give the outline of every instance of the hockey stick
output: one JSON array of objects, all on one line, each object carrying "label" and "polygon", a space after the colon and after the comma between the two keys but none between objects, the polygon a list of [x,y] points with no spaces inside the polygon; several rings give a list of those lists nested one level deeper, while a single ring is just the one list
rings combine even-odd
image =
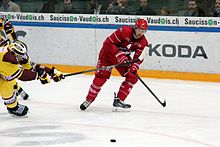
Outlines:
[{"label": "hockey stick", "polygon": [[135,63],[141,60],[138,59],[130,62],[117,64],[109,66],[99,67],[101,68],[96,68],[88,70],[81,71],[73,73],[63,75],[65,76],[63,77],[65,77],[81,74],[91,72],[101,70],[111,69],[112,68],[124,66],[128,66],[133,63]]},{"label": "hockey stick", "polygon": [[91,72],[101,70],[115,68],[115,67],[128,66],[131,64],[138,62],[144,59],[145,56],[147,51],[147,46],[142,52],[138,59],[135,60],[130,62],[125,63],[121,63],[109,66],[102,67],[88,70],[81,71],[73,73],[65,74],[64,77],[65,77],[81,74]]},{"label": "hockey stick", "polygon": [[166,105],[166,100],[163,101],[165,102],[161,102],[159,99],[153,92],[146,84],[137,73],[134,73],[135,75],[139,80],[149,91],[156,99],[164,108]]}]

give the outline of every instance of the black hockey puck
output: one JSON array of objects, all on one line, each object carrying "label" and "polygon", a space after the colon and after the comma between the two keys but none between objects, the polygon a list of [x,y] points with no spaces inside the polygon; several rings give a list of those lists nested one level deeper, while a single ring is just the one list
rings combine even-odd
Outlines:
[{"label": "black hockey puck", "polygon": [[110,142],[116,142],[116,139],[110,139]]}]

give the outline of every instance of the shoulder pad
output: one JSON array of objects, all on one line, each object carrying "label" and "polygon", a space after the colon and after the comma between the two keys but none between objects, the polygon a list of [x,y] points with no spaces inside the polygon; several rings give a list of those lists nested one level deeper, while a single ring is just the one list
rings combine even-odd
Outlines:
[{"label": "shoulder pad", "polygon": [[18,60],[11,52],[7,52],[3,57],[2,61],[7,62],[9,62],[13,64],[18,64]]}]

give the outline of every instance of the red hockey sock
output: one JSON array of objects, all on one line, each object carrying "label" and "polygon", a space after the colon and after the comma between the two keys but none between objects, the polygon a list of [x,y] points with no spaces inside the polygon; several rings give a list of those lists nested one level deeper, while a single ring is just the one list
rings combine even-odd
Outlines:
[{"label": "red hockey sock", "polygon": [[120,100],[124,101],[130,92],[133,87],[133,86],[130,82],[124,81],[121,85],[119,91],[117,95],[117,98],[118,96]]},{"label": "red hockey sock", "polygon": [[87,101],[91,101],[90,102],[94,101],[101,89],[101,88],[103,85],[107,80],[106,78],[99,78],[95,77],[92,84],[91,84],[87,97],[86,96]]}]

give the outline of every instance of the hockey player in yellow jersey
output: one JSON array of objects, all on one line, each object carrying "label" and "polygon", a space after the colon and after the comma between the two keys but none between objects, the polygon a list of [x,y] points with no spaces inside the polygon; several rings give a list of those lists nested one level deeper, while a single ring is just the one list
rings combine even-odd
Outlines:
[{"label": "hockey player in yellow jersey", "polygon": [[15,115],[19,116],[23,116],[27,114],[28,110],[28,107],[24,105],[18,103],[18,97],[17,99],[18,92],[16,79],[18,79],[22,81],[29,81],[37,79],[39,79],[43,85],[50,82],[50,78],[57,82],[61,80],[65,78],[64,77],[62,73],[54,68],[50,68],[43,66],[39,64],[35,64],[31,62],[29,57],[27,53],[27,49],[25,45],[19,41],[15,41],[15,42],[5,46],[5,47],[0,48],[0,94],[2,98],[3,99],[9,113]]},{"label": "hockey player in yellow jersey", "polygon": [[[0,19],[0,47],[3,47],[15,41],[16,39],[17,41],[17,37],[15,31],[15,30],[10,21],[7,19],[3,17],[1,18]],[[29,95],[18,85],[20,84],[17,84],[17,88],[19,97],[25,100],[28,99]]]},{"label": "hockey player in yellow jersey", "polygon": [[17,39],[14,28],[9,20],[3,17],[0,18],[0,23],[1,37],[3,37],[1,36],[5,37],[0,39],[0,46],[4,46],[8,44],[8,42],[14,42],[16,39],[17,41]]}]

